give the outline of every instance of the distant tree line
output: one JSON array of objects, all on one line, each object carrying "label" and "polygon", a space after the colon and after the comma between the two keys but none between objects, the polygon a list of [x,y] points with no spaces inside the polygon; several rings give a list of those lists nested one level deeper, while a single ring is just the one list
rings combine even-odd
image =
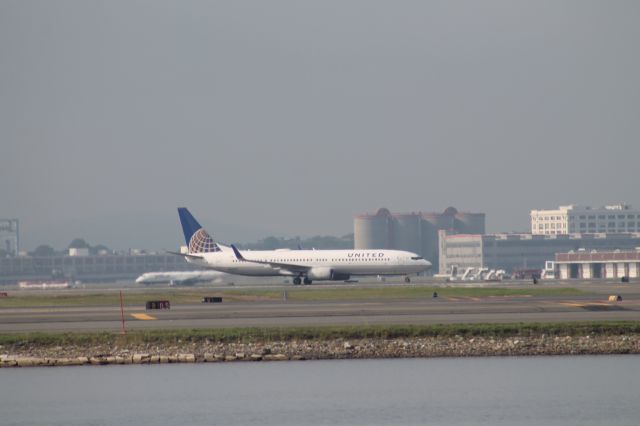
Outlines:
[{"label": "distant tree line", "polygon": [[60,250],[55,249],[49,245],[40,245],[29,254],[36,257],[43,257],[67,254],[70,248],[82,249],[84,248],[88,249],[91,255],[95,255],[99,254],[104,251],[108,252],[112,252],[107,246],[100,244],[93,246],[87,243],[84,239],[80,238],[74,238],[71,242],[66,249]]},{"label": "distant tree line", "polygon": [[[272,250],[286,248],[294,250],[301,248],[304,249],[352,249],[354,244],[354,238],[353,234],[348,234],[340,237],[330,236],[316,236],[303,239],[299,237],[287,238],[270,236],[255,243],[236,243],[238,248],[248,250]],[[93,246],[89,244],[82,238],[74,238],[65,250],[57,250],[46,244],[40,245],[28,254],[37,257],[43,257],[61,255],[66,255],[70,248],[82,249],[84,248],[88,249],[91,255],[97,255],[104,252],[113,253],[107,246],[100,244]],[[5,257],[9,253],[3,253],[0,248],[0,257]]]},{"label": "distant tree line", "polygon": [[353,249],[354,240],[353,233],[339,237],[331,236],[318,236],[302,239],[300,237],[286,238],[270,236],[261,240],[256,243],[251,243],[237,244],[238,248],[253,250],[272,250],[286,248],[294,250],[299,248],[306,249]]}]

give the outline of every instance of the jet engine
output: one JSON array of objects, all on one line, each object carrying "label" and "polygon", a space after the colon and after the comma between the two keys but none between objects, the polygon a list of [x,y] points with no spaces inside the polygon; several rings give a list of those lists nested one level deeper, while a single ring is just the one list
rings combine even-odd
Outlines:
[{"label": "jet engine", "polygon": [[324,267],[314,267],[316,268],[311,268],[307,274],[307,278],[314,280],[330,280],[339,281],[348,280],[351,276],[348,274],[335,272],[332,268]]}]

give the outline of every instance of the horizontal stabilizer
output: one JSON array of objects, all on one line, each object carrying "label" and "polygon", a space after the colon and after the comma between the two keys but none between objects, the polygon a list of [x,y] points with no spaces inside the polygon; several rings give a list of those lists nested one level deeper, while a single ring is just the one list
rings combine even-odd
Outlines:
[{"label": "horizontal stabilizer", "polygon": [[186,257],[184,258],[203,259],[203,256],[200,256],[183,253],[170,251],[165,251],[169,254],[171,254]]}]

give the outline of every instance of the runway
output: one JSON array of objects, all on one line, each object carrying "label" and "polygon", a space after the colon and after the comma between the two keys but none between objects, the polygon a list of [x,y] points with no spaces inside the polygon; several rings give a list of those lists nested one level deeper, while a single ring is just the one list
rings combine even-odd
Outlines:
[{"label": "runway", "polygon": [[[451,297],[393,300],[333,301],[311,302],[289,301],[262,301],[172,305],[170,310],[145,310],[144,306],[124,308],[125,326],[127,330],[153,329],[171,329],[280,326],[324,326],[333,325],[354,326],[361,325],[481,323],[537,322],[594,321],[640,321],[640,293],[635,291],[628,291],[621,302],[608,302],[603,294],[575,297]],[[100,307],[66,307],[6,308],[0,309],[0,332],[101,331],[119,331],[122,325],[120,308],[116,306]]]}]

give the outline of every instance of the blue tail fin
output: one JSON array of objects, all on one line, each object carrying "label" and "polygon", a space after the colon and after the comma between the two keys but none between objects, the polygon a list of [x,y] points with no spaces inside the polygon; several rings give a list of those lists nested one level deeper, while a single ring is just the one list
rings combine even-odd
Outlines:
[{"label": "blue tail fin", "polygon": [[187,208],[181,207],[178,208],[178,212],[184,235],[185,239],[187,245],[189,245],[191,238],[198,230],[202,228],[200,224],[197,221],[191,214]]},{"label": "blue tail fin", "polygon": [[188,210],[187,208],[182,207],[178,208],[178,212],[185,239],[187,245],[190,253],[198,253],[215,252],[220,251],[220,249],[210,236],[201,226]]}]

